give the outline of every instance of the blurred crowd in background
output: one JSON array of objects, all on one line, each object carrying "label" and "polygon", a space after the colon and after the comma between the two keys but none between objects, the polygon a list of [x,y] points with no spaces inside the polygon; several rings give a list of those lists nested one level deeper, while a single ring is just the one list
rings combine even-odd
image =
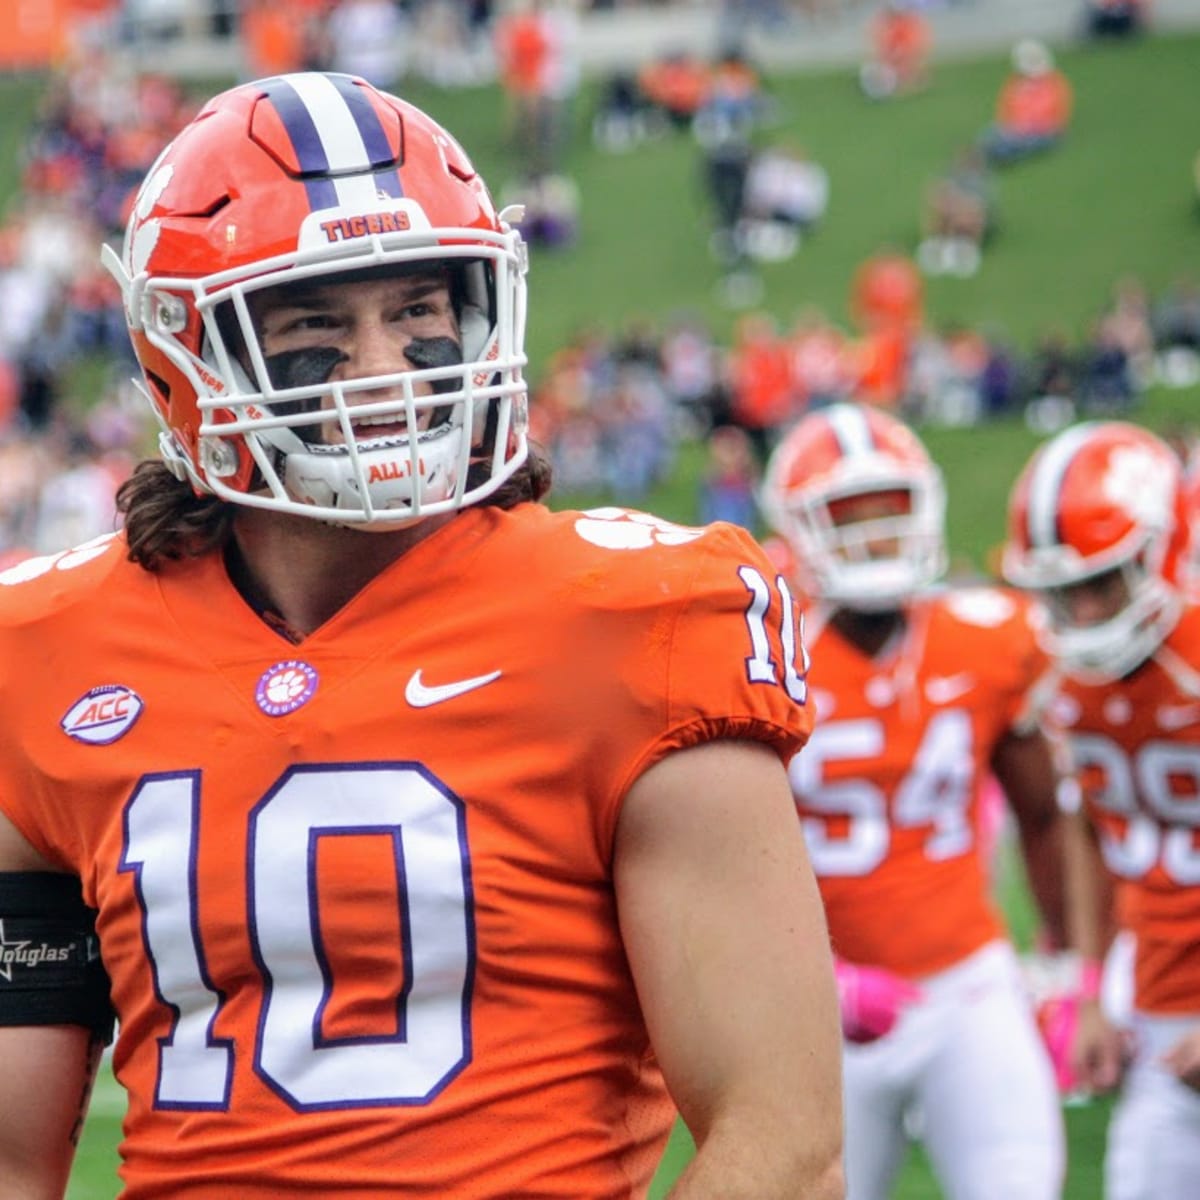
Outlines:
[{"label": "blurred crowd in background", "polygon": [[[913,250],[882,246],[850,278],[845,326],[817,307],[802,308],[785,324],[756,307],[755,263],[791,257],[823,219],[830,195],[829,177],[793,138],[754,138],[773,119],[769,92],[741,46],[727,41],[708,59],[674,53],[606,78],[590,128],[596,147],[615,154],[660,135],[693,137],[704,164],[711,218],[709,249],[724,275],[724,299],[742,311],[729,344],[721,344],[700,316],[682,313],[659,325],[635,317],[619,332],[585,328],[534,372],[534,433],[551,454],[561,491],[613,495],[632,503],[669,473],[681,443],[707,441],[713,461],[695,515],[757,523],[753,492],[758,471],[780,430],[809,408],[848,398],[877,402],[915,420],[963,426],[1020,412],[1039,431],[1057,429],[1079,414],[1127,414],[1149,384],[1191,385],[1200,377],[1200,278],[1182,277],[1162,296],[1130,277],[1095,301],[1095,321],[1083,341],[1049,329],[1034,347],[1010,346],[999,331],[932,325],[923,305],[925,276],[976,270],[995,223],[987,176],[1025,153],[1051,150],[1070,119],[1070,93],[1046,47],[1032,41],[1014,47],[1012,88],[1055,77],[1055,102],[1027,101],[1039,118],[1055,114],[1061,124],[1032,131],[1039,144],[1020,150],[1004,123],[1014,107],[1012,96],[998,98],[996,120],[972,147],[961,147],[924,202]],[[523,230],[536,248],[569,246],[578,220],[578,195],[564,169],[569,103],[579,85],[577,9],[554,0],[523,0],[494,9],[491,0],[294,0],[287,6],[253,0],[57,0],[89,14],[63,49],[20,155],[21,189],[0,220],[0,555],[8,559],[62,548],[113,528],[113,491],[155,437],[128,377],[134,372],[117,289],[98,264],[97,245],[119,237],[134,189],[165,142],[193,115],[192,101],[177,80],[124,67],[116,51],[128,37],[175,37],[200,16],[214,33],[239,27],[246,78],[301,66],[351,71],[393,88],[410,68],[448,86],[496,78],[502,86],[515,168],[499,199],[524,202]],[[890,2],[880,9],[860,74],[865,95],[880,102],[925,85],[929,40],[920,9]],[[740,20],[838,19],[841,0],[812,0],[773,9],[770,0],[728,0],[721,15]],[[397,42],[422,45],[419,62],[379,51]]]}]

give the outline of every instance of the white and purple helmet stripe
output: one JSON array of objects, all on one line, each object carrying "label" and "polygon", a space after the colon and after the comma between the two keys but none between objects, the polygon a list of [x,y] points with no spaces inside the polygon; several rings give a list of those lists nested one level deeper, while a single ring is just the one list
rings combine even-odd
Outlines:
[{"label": "white and purple helmet stripe", "polygon": [[306,73],[277,76],[263,86],[292,143],[313,211],[341,207],[368,209],[377,203],[380,192],[397,199],[403,195],[396,158],[378,114],[366,94],[348,75]]},{"label": "white and purple helmet stripe", "polygon": [[1094,429],[1094,423],[1085,423],[1066,431],[1047,445],[1038,457],[1030,479],[1027,504],[1028,522],[1027,535],[1031,549],[1052,548],[1062,542],[1062,532],[1059,525],[1059,499],[1067,471]]}]

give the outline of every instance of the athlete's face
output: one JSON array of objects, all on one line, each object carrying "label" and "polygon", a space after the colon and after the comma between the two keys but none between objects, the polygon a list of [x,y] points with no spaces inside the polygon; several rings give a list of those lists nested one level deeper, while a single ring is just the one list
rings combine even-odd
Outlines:
[{"label": "athlete's face", "polygon": [[1116,617],[1130,603],[1130,590],[1124,573],[1119,568],[1100,574],[1070,586],[1051,590],[1049,596],[1050,608],[1056,620],[1067,626],[1082,628],[1104,623]]},{"label": "athlete's face", "polygon": [[[830,515],[838,529],[907,515],[911,510],[911,497],[905,490],[870,492],[834,500],[829,505]],[[893,558],[899,555],[901,547],[899,539],[894,535],[869,537],[863,544],[868,556],[874,558]]]},{"label": "athlete's face", "polygon": [[[331,283],[302,281],[262,290],[251,297],[251,309],[264,355],[269,361],[280,355],[303,355],[306,351],[329,350],[338,354],[327,379],[336,383],[460,361],[458,357],[446,357],[451,342],[457,352],[460,336],[447,273],[437,268],[422,272]],[[382,436],[404,432],[404,423],[393,415],[354,423],[361,436]],[[349,394],[351,407],[399,398],[404,393],[398,385]],[[345,439],[337,421],[322,427],[326,443],[340,443]],[[431,395],[434,389],[428,381],[419,381],[413,389],[417,396]],[[425,407],[419,414],[419,427],[426,428],[433,414]]]}]

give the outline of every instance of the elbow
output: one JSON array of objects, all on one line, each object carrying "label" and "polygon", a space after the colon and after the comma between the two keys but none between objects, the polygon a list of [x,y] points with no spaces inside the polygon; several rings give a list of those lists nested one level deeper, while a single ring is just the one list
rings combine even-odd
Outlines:
[{"label": "elbow", "polygon": [[796,1193],[806,1200],[846,1200],[846,1183],[840,1150],[836,1157],[813,1177],[811,1187]]}]

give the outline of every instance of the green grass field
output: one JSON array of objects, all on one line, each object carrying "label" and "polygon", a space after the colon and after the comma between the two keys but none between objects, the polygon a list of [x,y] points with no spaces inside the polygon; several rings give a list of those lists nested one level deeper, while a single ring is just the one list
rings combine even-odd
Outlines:
[{"label": "green grass field", "polygon": [[[1200,270],[1200,224],[1190,165],[1200,146],[1200,37],[1191,35],[1061,50],[1060,61],[1076,86],[1077,110],[1070,138],[1054,156],[1014,168],[998,180],[1002,229],[978,277],[934,280],[928,285],[928,306],[934,325],[968,322],[997,331],[1023,349],[1050,327],[1078,337],[1107,302],[1113,282],[1130,273],[1158,292],[1181,272]],[[785,322],[804,304],[814,303],[845,322],[850,275],[865,256],[884,246],[914,247],[921,196],[927,184],[986,123],[1007,59],[999,53],[970,62],[937,65],[929,92],[890,106],[870,106],[858,93],[851,70],[825,70],[769,80],[780,110],[775,134],[797,137],[830,172],[833,193],[828,218],[795,259],[766,269],[764,306]],[[582,237],[570,252],[535,254],[531,279],[531,375],[536,379],[548,356],[578,327],[592,323],[614,332],[638,317],[658,321],[685,307],[702,315],[724,341],[737,317],[717,301],[717,270],[705,251],[707,223],[696,148],[685,138],[672,138],[618,157],[597,155],[585,136],[595,89],[590,86],[578,99],[569,165],[583,196]],[[925,430],[927,443],[948,477],[951,549],[958,559],[979,566],[1003,535],[1003,498],[1036,439],[1016,421],[970,430]],[[501,133],[503,104],[492,88],[440,93],[420,84],[406,92],[457,133],[495,189],[510,175]],[[107,1074],[100,1081],[68,1193],[71,1200],[108,1200],[117,1194],[116,1153],[122,1104],[119,1089]],[[1068,1110],[1071,1169],[1065,1200],[1094,1200],[1108,1107],[1099,1104]],[[0,202],[14,194],[16,159],[38,99],[38,80],[0,78]],[[701,451],[685,445],[672,478],[642,503],[674,520],[693,520]],[[1153,427],[1200,420],[1200,390],[1149,394],[1138,417]],[[914,1154],[897,1192],[898,1200],[934,1200],[939,1194],[921,1157]],[[1020,937],[1028,933],[1028,909],[1019,878],[1011,877],[1003,897]],[[672,1141],[653,1194],[662,1195],[690,1151],[683,1134]]]}]

